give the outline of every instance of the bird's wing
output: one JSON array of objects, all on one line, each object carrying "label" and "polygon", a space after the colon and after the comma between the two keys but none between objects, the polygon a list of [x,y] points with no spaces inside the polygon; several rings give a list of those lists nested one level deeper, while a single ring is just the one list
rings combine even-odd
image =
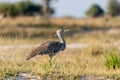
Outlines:
[{"label": "bird's wing", "polygon": [[47,48],[47,50],[50,50],[47,52],[52,53],[56,53],[60,51],[62,46],[62,44],[61,43],[56,41],[52,41],[51,43],[50,41],[50,44]]},{"label": "bird's wing", "polygon": [[31,53],[27,56],[27,60],[28,60],[33,57],[39,54],[42,54],[40,55],[45,54],[46,51],[50,44],[50,41],[46,41],[48,42],[45,42],[41,44],[37,47],[33,49]]}]

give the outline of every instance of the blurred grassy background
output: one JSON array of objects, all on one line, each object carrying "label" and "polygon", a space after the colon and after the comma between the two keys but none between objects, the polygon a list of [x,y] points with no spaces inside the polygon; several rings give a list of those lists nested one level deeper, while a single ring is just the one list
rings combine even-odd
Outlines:
[{"label": "blurred grassy background", "polygon": [[58,29],[63,28],[67,29],[66,28],[70,29],[71,32],[68,34],[72,36],[75,32],[77,34],[81,32],[98,31],[103,31],[103,32],[110,29],[120,29],[120,19],[118,18],[116,18],[108,19],[106,22],[105,18],[95,18],[81,19],[77,19],[61,18],[59,19],[55,18],[51,18],[49,21],[49,23],[46,23],[45,20],[41,19],[37,17],[19,17],[15,18],[4,18],[0,20],[0,36],[15,37],[25,38],[26,37],[52,37],[51,33],[52,34]]}]

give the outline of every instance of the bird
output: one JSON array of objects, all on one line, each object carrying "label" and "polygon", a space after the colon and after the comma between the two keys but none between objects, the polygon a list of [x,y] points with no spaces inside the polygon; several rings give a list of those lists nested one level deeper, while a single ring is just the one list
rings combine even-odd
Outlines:
[{"label": "bird", "polygon": [[29,55],[27,56],[26,60],[28,60],[37,55],[43,55],[48,54],[49,56],[49,61],[50,63],[52,59],[58,52],[63,51],[65,50],[66,46],[66,42],[64,38],[64,32],[69,31],[68,29],[64,30],[65,29],[60,29],[58,30],[57,30],[55,35],[57,35],[60,41],[47,41],[41,44],[37,47],[33,49]]}]

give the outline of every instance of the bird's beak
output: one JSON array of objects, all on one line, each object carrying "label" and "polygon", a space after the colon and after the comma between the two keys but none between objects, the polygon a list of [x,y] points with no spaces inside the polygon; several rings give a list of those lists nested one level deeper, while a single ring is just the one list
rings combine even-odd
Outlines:
[{"label": "bird's beak", "polygon": [[70,31],[69,30],[69,29],[65,29],[64,32]]}]

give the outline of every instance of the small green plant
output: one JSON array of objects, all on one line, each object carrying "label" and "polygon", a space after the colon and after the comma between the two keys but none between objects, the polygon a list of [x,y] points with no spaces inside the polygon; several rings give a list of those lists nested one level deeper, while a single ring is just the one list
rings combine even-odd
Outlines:
[{"label": "small green plant", "polygon": [[105,57],[105,64],[108,69],[113,69],[120,68],[120,56],[118,54],[118,57],[115,51],[111,51],[109,55]]}]

